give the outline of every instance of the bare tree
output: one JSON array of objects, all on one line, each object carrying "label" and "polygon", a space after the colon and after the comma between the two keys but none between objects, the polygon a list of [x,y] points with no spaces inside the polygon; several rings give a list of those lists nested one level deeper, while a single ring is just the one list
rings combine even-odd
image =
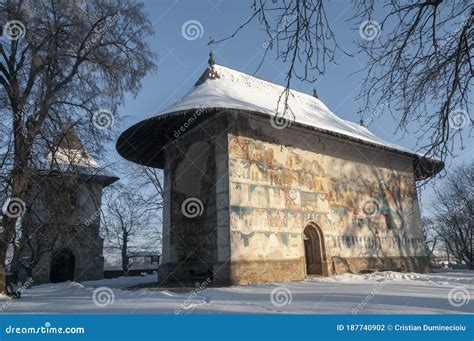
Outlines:
[{"label": "bare tree", "polygon": [[[353,53],[367,56],[366,76],[359,95],[364,101],[367,113],[388,110],[397,121],[399,130],[405,132],[410,123],[417,122],[420,126],[419,147],[426,155],[435,156],[443,160],[452,150],[454,143],[459,140],[463,148],[462,128],[472,129],[470,90],[474,74],[473,64],[474,6],[470,0],[448,1],[438,0],[402,1],[398,0],[386,2],[371,0],[353,0],[354,10],[347,20],[353,22],[361,37]],[[285,102],[284,114],[291,111],[287,104],[290,84],[293,79],[312,82],[325,73],[327,63],[336,63],[336,52],[350,54],[339,46],[326,9],[328,0],[293,0],[283,1],[253,0],[251,16],[229,36],[214,43],[218,43],[233,37],[252,22],[257,20],[266,33],[268,39],[262,44],[265,51],[262,62],[266,59],[269,51],[275,49],[276,58],[288,64],[286,76],[286,89],[279,98]],[[366,121],[373,121],[373,115]]]},{"label": "bare tree", "polygon": [[[324,6],[324,0],[310,0],[278,1],[254,0],[251,7],[253,12],[248,20],[241,25],[228,37],[218,40],[212,43],[219,43],[234,37],[252,21],[257,20],[263,28],[267,35],[267,39],[262,45],[265,51],[260,66],[264,62],[269,51],[275,49],[277,59],[289,64],[285,79],[286,83],[286,89],[280,97],[278,108],[283,100],[284,112],[283,116],[292,114],[291,109],[287,103],[291,94],[289,90],[293,78],[314,83],[319,75],[324,74],[328,62],[335,63],[335,56],[337,51],[345,53],[340,47],[337,42]],[[300,61],[303,65],[302,70],[297,66]]]},{"label": "bare tree", "polygon": [[[0,84],[2,91],[0,110],[2,128],[12,132],[11,137],[2,135],[0,139],[1,153],[7,153],[11,164],[5,180],[8,196],[17,202],[25,201],[31,180],[30,165],[38,160],[52,144],[54,132],[67,122],[74,122],[79,133],[89,144],[88,149],[96,153],[100,152],[102,144],[98,142],[109,136],[112,130],[108,129],[117,117],[116,109],[123,101],[126,92],[135,94],[139,91],[141,80],[154,66],[154,56],[145,40],[154,30],[143,10],[143,5],[130,0],[91,0],[78,7],[74,1],[64,0],[5,0],[0,3],[0,21],[3,25],[4,36],[0,43]],[[0,239],[0,292],[4,292],[5,276],[5,261],[8,245],[13,241],[15,228],[19,216],[15,214],[4,214],[2,221],[4,230]],[[13,208],[9,203],[6,212]]]},{"label": "bare tree", "polygon": [[446,247],[448,254],[452,256],[459,264],[464,264],[470,269],[474,269],[474,163],[461,166],[449,173],[445,179],[445,183],[442,189],[436,190],[436,198],[433,206],[434,216],[434,229]]},{"label": "bare tree", "polygon": [[153,168],[127,162],[120,168],[127,170],[123,177],[128,183],[127,187],[141,195],[136,199],[141,200],[141,204],[146,212],[151,213],[151,219],[149,227],[151,234],[157,238],[152,239],[156,242],[152,245],[143,245],[144,248],[150,247],[154,251],[162,247],[162,230],[163,222],[161,212],[162,212],[164,201],[163,172],[157,168]]},{"label": "bare tree", "polygon": [[[99,241],[99,229],[90,228],[100,224],[99,218],[101,199],[101,190],[97,189],[103,185],[95,183],[94,178],[98,173],[105,175],[88,154],[76,133],[72,124],[67,124],[57,137],[50,151],[44,158],[42,162],[29,169],[31,178],[27,193],[25,214],[21,218],[21,224],[17,224],[13,241],[14,249],[13,260],[11,266],[13,282],[39,276],[50,264],[51,258],[59,247],[68,245],[73,240],[83,244],[84,239],[75,237],[85,233],[89,234],[93,231],[97,231],[97,241]],[[88,238],[85,247],[92,242]],[[91,239],[95,240],[94,236],[90,235]]]},{"label": "bare tree", "polygon": [[151,244],[155,244],[158,237],[153,228],[152,223],[152,218],[153,212],[148,209],[144,202],[143,196],[134,190],[123,186],[117,185],[109,189],[105,197],[105,208],[103,211],[104,228],[108,243],[115,249],[120,250],[123,274],[128,276],[129,266],[129,253],[135,251],[145,248]]},{"label": "bare tree", "polygon": [[433,220],[425,217],[423,217],[422,220],[422,227],[426,252],[427,256],[431,258],[434,256],[434,252],[438,244],[439,236],[435,228],[435,224]]},{"label": "bare tree", "polygon": [[[362,39],[360,46],[368,57],[367,74],[361,93],[368,107],[386,107],[398,122],[400,129],[404,131],[411,123],[416,122],[421,126],[420,137],[423,144],[419,146],[427,155],[434,155],[442,159],[451,153],[454,141],[458,138],[462,149],[463,145],[462,128],[471,125],[472,120],[469,113],[471,105],[469,97],[474,75],[473,63],[474,15],[474,6],[471,1],[455,1],[429,0],[409,2],[392,1],[386,6],[373,0],[358,1],[356,17],[360,26],[375,25],[373,29],[378,30],[379,37],[372,39]],[[383,13],[379,19],[377,10]]]}]

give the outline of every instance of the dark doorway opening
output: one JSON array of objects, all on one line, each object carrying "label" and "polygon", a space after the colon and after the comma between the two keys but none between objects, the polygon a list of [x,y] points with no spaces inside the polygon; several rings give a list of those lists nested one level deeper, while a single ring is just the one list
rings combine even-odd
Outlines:
[{"label": "dark doorway opening", "polygon": [[310,224],[305,227],[304,232],[304,245],[306,265],[306,270],[308,275],[324,275],[323,267],[326,262],[326,260],[323,235],[321,229],[316,224]]},{"label": "dark doorway opening", "polygon": [[66,249],[62,249],[54,254],[51,262],[50,275],[50,282],[55,283],[68,281],[72,281],[74,279],[75,267],[75,256],[70,250]]}]

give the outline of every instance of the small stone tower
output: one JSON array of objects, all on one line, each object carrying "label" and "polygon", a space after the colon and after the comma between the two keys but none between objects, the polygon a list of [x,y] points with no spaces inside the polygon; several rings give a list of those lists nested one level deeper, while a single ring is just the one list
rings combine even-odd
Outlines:
[{"label": "small stone tower", "polygon": [[101,198],[103,188],[118,180],[116,176],[104,171],[87,152],[72,124],[67,124],[51,150],[41,164],[32,170],[32,179],[26,203],[27,209],[22,221],[22,233],[13,264],[18,274],[18,280],[23,282],[27,277],[32,277],[35,284],[54,282],[103,279],[103,239],[99,236]]}]

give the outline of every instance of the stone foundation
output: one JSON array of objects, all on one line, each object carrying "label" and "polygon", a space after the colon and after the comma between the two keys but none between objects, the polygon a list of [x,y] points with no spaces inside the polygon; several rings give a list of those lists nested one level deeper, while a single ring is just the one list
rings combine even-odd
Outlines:
[{"label": "stone foundation", "polygon": [[200,262],[187,262],[185,263],[169,263],[160,265],[159,270],[159,278],[158,278],[160,285],[174,284],[189,285],[193,285],[197,282],[205,281],[208,279],[214,283],[222,281],[220,274],[215,274],[214,269],[219,267],[216,265],[206,265]]},{"label": "stone foundation", "polygon": [[351,273],[355,274],[360,273],[369,272],[373,270],[386,271],[390,270],[404,272],[415,272],[424,273],[432,271],[428,257],[393,257],[377,258],[373,257],[363,258],[347,258],[333,257],[329,265],[329,274],[336,275],[346,273]]},{"label": "stone foundation", "polygon": [[189,285],[206,280],[207,277],[212,277],[212,285],[217,286],[243,285],[267,282],[282,282],[302,280],[306,277],[304,261],[302,258],[297,260],[277,261],[238,261],[217,263],[211,266],[206,269],[202,263],[196,264],[187,263],[183,264],[173,264],[161,265],[159,271],[159,281],[161,285],[174,284],[179,283]]},{"label": "stone foundation", "polygon": [[[264,283],[297,281],[307,278],[304,258],[295,260],[269,261],[238,261],[217,263],[206,268],[202,263],[169,264],[160,266],[159,273],[159,281],[161,285],[176,284],[193,285],[197,282],[201,282],[212,276],[212,286],[246,285]],[[432,271],[428,257],[422,257],[348,258],[333,257],[330,261],[323,263],[323,275],[337,275],[347,273],[355,274],[376,271],[392,271],[425,273]]]},{"label": "stone foundation", "polygon": [[306,276],[304,258],[293,260],[269,261],[233,261],[231,271],[231,282],[235,285],[243,285],[270,282],[284,282],[301,280],[307,277]]}]

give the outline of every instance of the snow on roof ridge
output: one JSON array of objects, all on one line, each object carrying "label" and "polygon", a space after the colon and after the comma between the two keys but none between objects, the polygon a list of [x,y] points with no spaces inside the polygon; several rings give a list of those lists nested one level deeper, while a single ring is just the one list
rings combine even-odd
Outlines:
[{"label": "snow on roof ridge", "polygon": [[108,171],[98,163],[95,159],[87,150],[77,132],[73,124],[67,123],[64,128],[63,132],[54,143],[54,147],[46,153],[35,167],[41,171],[49,171],[52,169],[64,172],[74,171],[85,175],[98,176],[118,179],[114,174]]},{"label": "snow on roof ridge", "polygon": [[[155,116],[166,116],[176,113],[201,108],[223,108],[252,111],[274,116],[277,112],[277,106],[279,115],[283,112],[284,97],[277,103],[286,87],[218,64],[212,64],[205,71],[193,88],[177,102]],[[391,148],[406,153],[417,154],[409,149],[386,141],[370,132],[367,128],[350,121],[343,119],[334,113],[320,100],[311,95],[290,88],[290,95],[288,99],[288,103],[291,113],[285,113],[285,119],[298,123],[336,133],[381,146]]]},{"label": "snow on roof ridge", "polygon": [[[237,70],[219,64],[215,64],[212,66],[225,71],[227,71],[233,74],[238,74],[243,77],[247,77],[255,80],[264,84],[266,84],[272,87],[281,89],[281,94],[287,88],[283,86],[253,75],[247,74],[241,71]],[[318,98],[314,97],[314,96],[294,89],[290,88],[290,94],[306,97],[307,99],[315,101],[329,110],[325,104]]]},{"label": "snow on roof ridge", "polygon": [[100,167],[94,158],[84,149],[76,149],[59,147],[56,151],[50,151],[44,158],[45,161],[53,162],[59,164],[67,165],[72,166],[82,166],[94,168],[100,168]]},{"label": "snow on roof ridge", "polygon": [[[343,122],[352,126],[356,126],[360,129],[366,130],[369,134],[373,135],[366,127],[358,125],[357,123],[346,120],[340,117],[329,109],[320,99],[315,97],[312,95],[296,90],[290,88],[290,94],[294,96],[301,96],[307,100],[315,102],[320,106],[324,108],[327,112],[326,113]],[[218,64],[214,64],[214,66],[222,70],[229,72],[233,74],[238,74],[243,78],[247,77],[251,79],[255,80],[271,87],[279,90],[280,94],[285,91],[286,87],[249,74]]]}]

